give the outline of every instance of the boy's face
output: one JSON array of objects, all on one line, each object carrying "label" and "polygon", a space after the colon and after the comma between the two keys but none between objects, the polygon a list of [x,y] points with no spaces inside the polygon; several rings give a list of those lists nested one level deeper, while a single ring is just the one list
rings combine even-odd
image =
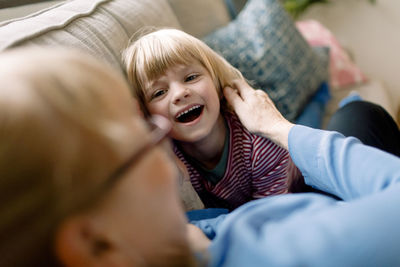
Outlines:
[{"label": "boy's face", "polygon": [[168,118],[172,125],[172,129],[170,136],[174,139],[179,141],[192,143],[200,141],[208,136],[216,126],[217,120],[220,115],[220,100],[217,91],[210,74],[199,62],[195,61],[189,65],[177,65],[168,69],[165,74],[150,82],[146,87],[145,91],[146,105],[151,114],[158,114]]}]

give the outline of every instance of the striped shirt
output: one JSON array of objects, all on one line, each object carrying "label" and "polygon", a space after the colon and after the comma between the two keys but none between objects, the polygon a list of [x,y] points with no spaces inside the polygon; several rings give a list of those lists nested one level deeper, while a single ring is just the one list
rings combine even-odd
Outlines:
[{"label": "striped shirt", "polygon": [[288,176],[299,175],[287,151],[266,138],[261,137],[251,133],[243,127],[236,115],[225,111],[224,116],[230,132],[229,151],[226,170],[221,180],[215,185],[201,175],[197,169],[189,163],[182,151],[176,146],[174,148],[175,153],[186,166],[193,186],[207,208],[215,207],[233,209],[251,200],[273,195],[288,193]]}]

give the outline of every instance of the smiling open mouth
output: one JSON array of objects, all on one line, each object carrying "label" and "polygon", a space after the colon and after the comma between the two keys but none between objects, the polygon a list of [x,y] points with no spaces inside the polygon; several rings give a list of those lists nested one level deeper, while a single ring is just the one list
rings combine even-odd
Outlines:
[{"label": "smiling open mouth", "polygon": [[192,121],[198,118],[201,114],[203,110],[204,106],[202,105],[196,105],[187,110],[180,113],[175,117],[176,121],[183,123],[187,123]]}]

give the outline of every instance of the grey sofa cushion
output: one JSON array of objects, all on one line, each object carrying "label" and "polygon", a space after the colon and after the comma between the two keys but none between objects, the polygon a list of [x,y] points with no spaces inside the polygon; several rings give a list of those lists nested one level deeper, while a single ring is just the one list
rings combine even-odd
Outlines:
[{"label": "grey sofa cushion", "polygon": [[227,25],[231,20],[227,9],[224,0],[168,0],[184,31],[190,34],[199,38],[203,37],[207,34],[220,27]]},{"label": "grey sofa cushion", "polygon": [[204,40],[208,45],[219,53],[242,72],[245,78],[252,82],[255,87],[265,90],[269,95],[283,115],[290,120],[294,121],[308,102],[310,98],[316,91],[322,82],[328,80],[328,51],[322,50],[314,50],[310,47],[297,30],[292,20],[282,7],[278,0],[250,0],[233,22],[205,37]]},{"label": "grey sofa cushion", "polygon": [[139,1],[125,0],[75,0],[59,4],[25,17],[0,23],[0,50],[21,45],[38,45],[67,46],[85,50],[117,67],[122,72],[122,66],[120,62],[121,52],[126,46],[130,37],[143,26],[164,26],[180,28],[178,21],[166,0]]}]

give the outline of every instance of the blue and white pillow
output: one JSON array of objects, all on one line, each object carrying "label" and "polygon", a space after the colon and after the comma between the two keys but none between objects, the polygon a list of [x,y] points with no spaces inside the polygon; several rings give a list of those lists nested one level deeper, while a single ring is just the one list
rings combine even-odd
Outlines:
[{"label": "blue and white pillow", "polygon": [[282,114],[288,119],[292,121],[297,117],[321,84],[328,80],[328,67],[329,59],[327,49],[312,49],[297,30],[293,21],[283,8],[278,0],[249,0],[235,20],[226,26],[210,34],[203,39],[210,47],[220,54],[243,73],[244,77],[255,87],[262,89],[267,92]]}]

